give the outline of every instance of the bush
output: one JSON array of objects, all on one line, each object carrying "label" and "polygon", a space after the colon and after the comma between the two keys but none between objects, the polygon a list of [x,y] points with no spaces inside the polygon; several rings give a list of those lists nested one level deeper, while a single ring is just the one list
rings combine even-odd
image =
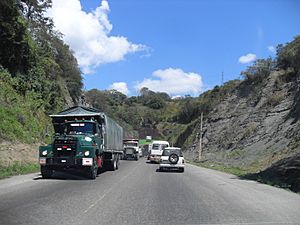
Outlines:
[{"label": "bush", "polygon": [[241,72],[241,74],[245,79],[246,82],[250,82],[255,84],[259,84],[260,83],[268,76],[275,67],[275,62],[270,58],[266,59],[259,59],[254,62],[252,66],[249,66],[246,70]]},{"label": "bush", "polygon": [[289,67],[295,68],[294,69],[296,74],[297,73],[300,71],[300,63],[299,65],[300,59],[300,36],[297,36],[293,41],[284,46],[285,45],[278,45],[277,48],[277,65],[279,68],[286,69]]}]

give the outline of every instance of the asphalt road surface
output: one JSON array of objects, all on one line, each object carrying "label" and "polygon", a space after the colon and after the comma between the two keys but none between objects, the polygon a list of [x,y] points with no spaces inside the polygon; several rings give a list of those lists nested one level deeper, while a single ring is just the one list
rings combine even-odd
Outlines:
[{"label": "asphalt road surface", "polygon": [[22,224],[31,225],[76,225],[105,224],[120,225],[133,224],[137,225],[144,224],[158,225],[163,224],[171,225],[192,224],[234,224],[257,225],[300,224],[300,195],[288,191],[257,183],[253,181],[241,180],[235,176],[211,170],[188,165],[185,173],[167,172],[157,172],[158,165],[146,163],[145,158],[138,161],[122,161],[118,171],[110,171],[100,174],[96,180],[89,180],[82,177],[64,173],[58,173],[53,179],[45,180],[41,178],[39,173],[13,177],[0,181],[0,225]]}]

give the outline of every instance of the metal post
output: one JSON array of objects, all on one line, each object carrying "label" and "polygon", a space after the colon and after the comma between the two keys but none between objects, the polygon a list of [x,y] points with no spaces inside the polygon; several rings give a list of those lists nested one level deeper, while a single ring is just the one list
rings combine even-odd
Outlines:
[{"label": "metal post", "polygon": [[203,112],[201,112],[200,125],[200,132],[199,147],[199,151],[198,160],[200,161],[202,157],[202,137],[203,123]]}]

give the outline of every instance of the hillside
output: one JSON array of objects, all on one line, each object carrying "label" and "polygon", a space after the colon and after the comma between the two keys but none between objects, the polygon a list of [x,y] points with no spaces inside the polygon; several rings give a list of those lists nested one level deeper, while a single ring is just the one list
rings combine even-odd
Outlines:
[{"label": "hillside", "polygon": [[[224,165],[242,168],[247,168],[254,173],[258,172],[256,178],[261,179],[274,180],[275,176],[277,184],[295,188],[295,184],[299,189],[300,168],[299,163],[300,141],[300,68],[299,64],[300,54],[300,37],[297,37],[294,41],[284,46],[279,46],[277,60],[259,60],[242,73],[246,77],[243,81],[235,83],[227,94],[221,101],[214,105],[213,109],[205,114],[204,118],[203,147],[203,160]],[[196,158],[198,154],[199,135],[200,125],[198,121],[193,126],[190,132],[192,139],[185,139],[183,145],[187,151],[187,155],[191,158]],[[217,86],[216,88],[210,91],[205,95],[213,95],[220,90]]]},{"label": "hillside", "polygon": [[44,13],[51,5],[51,1],[2,0],[0,4],[0,115],[0,178],[15,174],[33,171],[38,169],[36,158],[37,146],[43,142],[49,142],[53,132],[53,129],[48,114],[58,111],[66,107],[77,103],[81,97],[82,79],[81,72],[71,50],[62,40],[62,36],[59,32],[55,31],[51,18],[45,17]]},{"label": "hillside", "polygon": [[[289,186],[300,177],[299,172],[300,128],[300,36],[296,37],[293,41],[284,45],[278,45],[276,58],[258,59],[242,73],[243,79],[233,80],[206,92],[197,97],[186,96],[173,99],[166,93],[152,91],[145,87],[141,89],[139,95],[129,97],[115,90],[93,90],[82,91],[83,79],[77,61],[69,47],[62,40],[62,34],[55,30],[51,19],[43,14],[51,5],[51,1],[25,1],[5,0],[0,2],[0,30],[5,31],[0,34],[0,145],[2,153],[9,150],[8,145],[19,146],[25,143],[27,149],[41,142],[49,142],[53,129],[47,115],[84,102],[106,113],[120,123],[125,129],[126,137],[135,137],[144,138],[149,135],[156,139],[164,139],[177,146],[182,147],[187,158],[194,160],[198,158],[200,122],[200,114],[204,113],[203,130],[203,149],[202,162],[212,166],[219,165],[240,168],[249,173],[254,173],[253,177],[273,177]],[[4,164],[13,164],[13,158]],[[31,153],[31,163],[34,155],[35,148]]]},{"label": "hillside", "polygon": [[47,114],[63,109],[63,108],[77,103],[81,95],[82,81],[82,76],[75,57],[69,48],[62,40],[62,35],[58,32],[54,30],[51,18],[45,17],[44,13],[51,5],[51,1],[25,1],[5,0],[0,2],[0,30],[2,31],[0,37],[0,114],[2,121],[0,125],[0,140],[30,143],[36,143],[45,140],[45,134],[50,134],[52,131]]},{"label": "hillside", "polygon": [[[259,59],[252,65],[242,72],[243,79],[230,81],[221,86],[217,86],[195,98],[188,96],[178,99],[172,99],[165,93],[156,93],[144,87],[139,96],[128,97],[115,91],[106,91],[92,90],[85,93],[87,101],[91,104],[106,111],[122,124],[133,130],[137,130],[140,138],[150,135],[157,139],[166,139],[175,145],[183,148],[187,158],[195,161],[198,157],[200,122],[200,113],[204,112],[203,131],[203,150],[202,161],[212,165],[222,165],[237,168],[249,173],[262,171],[272,166],[273,176],[279,176],[278,180],[288,181],[287,186],[291,186],[288,170],[280,175],[276,171],[276,161],[280,162],[281,172],[285,164],[286,157],[291,165],[295,155],[300,152],[300,71],[299,67],[300,55],[300,37],[296,37],[294,41],[285,45],[279,45],[277,51],[277,57],[273,59]],[[296,170],[300,171],[298,165]],[[263,176],[263,172],[258,174]]]}]

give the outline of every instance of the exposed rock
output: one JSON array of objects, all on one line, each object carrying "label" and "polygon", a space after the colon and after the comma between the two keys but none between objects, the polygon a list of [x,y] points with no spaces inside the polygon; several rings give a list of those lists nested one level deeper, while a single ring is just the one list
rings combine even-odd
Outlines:
[{"label": "exposed rock", "polygon": [[[229,95],[212,110],[209,114],[204,116],[203,130],[205,130],[203,146],[203,155],[205,159],[230,164],[236,166],[248,166],[254,163],[260,163],[265,169],[275,161],[284,157],[288,157],[300,151],[298,147],[300,140],[300,96],[300,75],[288,82],[280,82],[281,76],[284,76],[284,70],[280,71],[274,71],[257,87],[243,82]],[[192,144],[186,142],[184,146],[190,156],[195,156],[198,154],[190,152],[197,152],[199,148],[199,136],[195,135]],[[192,133],[196,134],[199,133],[200,125],[198,121]],[[269,160],[272,154],[281,155],[278,158]]]}]

